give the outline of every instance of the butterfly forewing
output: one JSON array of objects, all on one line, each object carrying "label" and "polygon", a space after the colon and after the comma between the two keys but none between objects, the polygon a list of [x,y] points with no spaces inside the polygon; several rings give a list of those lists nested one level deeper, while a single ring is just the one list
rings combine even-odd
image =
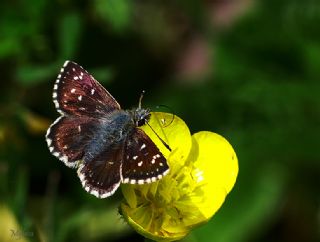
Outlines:
[{"label": "butterfly forewing", "polygon": [[55,84],[53,94],[53,100],[58,111],[63,114],[68,114],[80,116],[84,115],[92,117],[100,117],[112,111],[120,109],[120,106],[110,93],[105,90],[87,71],[77,64],[70,61],[66,61],[61,69]]},{"label": "butterfly forewing", "polygon": [[166,160],[155,144],[153,142],[141,129],[135,128],[129,139],[127,140],[124,152],[124,159],[122,167],[122,173],[123,183],[140,184],[148,183],[153,182],[160,179],[168,173],[169,169]]},{"label": "butterfly forewing", "polygon": [[98,124],[97,120],[86,116],[80,117],[69,117],[61,116],[51,125],[47,131],[46,139],[50,152],[55,156],[65,163],[68,167],[74,167],[77,165],[77,161],[83,157],[86,145],[90,140],[90,138],[94,132],[97,128]]}]

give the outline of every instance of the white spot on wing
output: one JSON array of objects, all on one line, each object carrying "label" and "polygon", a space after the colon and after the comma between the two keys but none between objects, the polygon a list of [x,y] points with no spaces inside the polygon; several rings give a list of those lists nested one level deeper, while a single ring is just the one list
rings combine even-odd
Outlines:
[{"label": "white spot on wing", "polygon": [[49,147],[52,143],[52,139],[48,138],[47,139],[47,143]]},{"label": "white spot on wing", "polygon": [[141,165],[142,167],[143,161],[140,161],[138,164],[139,168]]},{"label": "white spot on wing", "polygon": [[53,152],[55,153],[51,153],[56,157],[59,157],[61,155],[57,152]]},{"label": "white spot on wing", "polygon": [[99,198],[100,198],[100,195],[98,191],[94,189],[94,190],[91,191],[91,194]]},{"label": "white spot on wing", "polygon": [[79,95],[78,98],[79,101],[83,100],[82,99],[82,95]]},{"label": "white spot on wing", "polygon": [[95,89],[91,89],[91,94],[92,96],[95,92]]},{"label": "white spot on wing", "polygon": [[147,145],[143,144],[140,149],[141,150],[145,148],[146,146]]},{"label": "white spot on wing", "polygon": [[56,109],[59,109],[59,105],[58,101],[54,99],[53,101],[55,105]]},{"label": "white spot on wing", "polygon": [[69,62],[68,59],[66,62],[65,60],[63,67],[66,67]]},{"label": "white spot on wing", "polygon": [[118,186],[116,187],[115,187],[113,191],[108,192],[100,194],[101,195],[97,198],[101,198],[102,199],[110,196],[113,195],[116,190]]},{"label": "white spot on wing", "polygon": [[48,138],[49,133],[50,135],[51,129],[51,125],[47,130],[46,134],[46,138]]},{"label": "white spot on wing", "polygon": [[78,172],[78,175],[82,183],[83,182],[85,181],[85,177],[82,173]]},{"label": "white spot on wing", "polygon": [[168,174],[170,170],[168,168],[163,174],[163,176],[167,175]]},{"label": "white spot on wing", "polygon": [[68,157],[67,156],[63,156],[60,158],[62,162],[63,161],[65,163],[69,162],[68,161]]}]

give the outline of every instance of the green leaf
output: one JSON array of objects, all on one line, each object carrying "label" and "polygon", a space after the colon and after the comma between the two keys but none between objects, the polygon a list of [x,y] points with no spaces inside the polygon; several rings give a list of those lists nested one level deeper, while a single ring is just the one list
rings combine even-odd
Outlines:
[{"label": "green leaf", "polygon": [[0,41],[0,59],[13,55],[17,54],[21,50],[19,41],[17,39],[10,37],[8,37],[1,40]]},{"label": "green leaf", "polygon": [[81,34],[82,30],[82,23],[80,15],[77,13],[69,13],[62,18],[60,25],[59,34],[60,32],[60,53],[61,59],[71,59],[74,55],[80,41]]},{"label": "green leaf", "polygon": [[26,66],[22,66],[17,69],[16,76],[16,80],[21,84],[26,86],[30,86],[38,84],[44,82],[48,81],[52,76],[56,74],[58,70],[57,67],[57,63],[53,63],[47,66],[32,65]]},{"label": "green leaf", "polygon": [[131,2],[127,0],[95,0],[94,5],[95,11],[98,16],[104,21],[110,25],[114,31],[119,32],[123,32],[128,26],[130,22],[131,12]]},{"label": "green leaf", "polygon": [[95,78],[97,80],[101,83],[106,83],[110,82],[114,75],[114,74],[111,68],[99,67],[100,68],[91,69],[90,71]]}]

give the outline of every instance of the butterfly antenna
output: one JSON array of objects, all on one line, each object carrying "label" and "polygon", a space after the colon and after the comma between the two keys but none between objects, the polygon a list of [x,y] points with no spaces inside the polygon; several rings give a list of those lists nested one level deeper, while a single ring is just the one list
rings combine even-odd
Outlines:
[{"label": "butterfly antenna", "polygon": [[171,152],[172,151],[168,144],[160,137],[150,125],[148,122],[147,124],[159,139],[166,148]]},{"label": "butterfly antenna", "polygon": [[163,105],[159,105],[155,107],[157,108],[164,107],[168,109],[169,110],[170,110],[171,115],[172,113],[172,118],[169,124],[164,126],[165,127],[166,127],[172,124],[173,123],[175,114],[174,113],[172,109],[173,108],[168,107],[170,106]]},{"label": "butterfly antenna", "polygon": [[145,91],[144,89],[141,93],[139,100],[139,103],[138,108],[141,109],[141,105],[143,96],[144,96]]}]

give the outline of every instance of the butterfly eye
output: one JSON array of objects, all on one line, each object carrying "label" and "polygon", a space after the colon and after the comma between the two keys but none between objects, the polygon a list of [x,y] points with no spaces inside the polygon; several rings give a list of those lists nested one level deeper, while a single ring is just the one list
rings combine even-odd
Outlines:
[{"label": "butterfly eye", "polygon": [[149,120],[151,115],[149,111],[150,110],[144,109],[138,109],[136,110],[135,111],[134,118],[136,126],[140,127],[141,126],[145,125],[148,121]]},{"label": "butterfly eye", "polygon": [[145,117],[137,121],[137,126],[139,127],[145,125],[147,122],[147,117],[146,119]]}]

